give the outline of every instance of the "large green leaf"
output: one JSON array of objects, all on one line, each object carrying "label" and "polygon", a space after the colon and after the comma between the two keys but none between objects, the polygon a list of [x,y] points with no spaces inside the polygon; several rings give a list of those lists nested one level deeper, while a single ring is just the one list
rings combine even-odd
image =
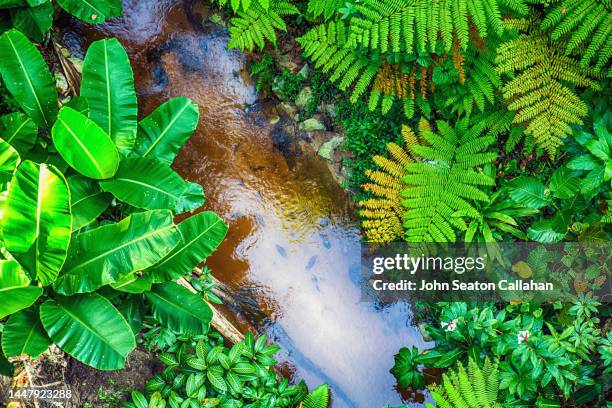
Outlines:
[{"label": "large green leaf", "polygon": [[59,5],[65,10],[79,19],[91,24],[101,23],[105,21],[106,18],[111,16],[111,12],[109,0],[56,0]]},{"label": "large green leaf", "polygon": [[67,183],[62,173],[53,166],[46,164],[37,164],[31,161],[25,161],[18,168],[12,180],[1,225],[4,241],[7,249],[28,271],[33,279],[37,280],[44,286],[53,283],[66,258],[66,252],[70,241],[71,229],[70,196]]},{"label": "large green leaf", "polygon": [[171,212],[163,210],[157,210],[134,214],[115,224],[106,225],[77,235],[70,247],[68,259],[55,285],[55,290],[59,293],[67,295],[94,291],[102,286],[113,283],[126,275],[152,266],[169,253],[181,240],[179,229],[174,225]]},{"label": "large green leaf", "polygon": [[142,327],[144,312],[143,297],[138,295],[126,297],[117,307],[118,309],[127,321],[131,328],[133,333],[135,334],[139,333]]},{"label": "large green leaf", "polygon": [[25,6],[29,5],[24,1],[26,0],[0,0],[0,9]]},{"label": "large green leaf", "polygon": [[52,130],[53,143],[64,160],[73,168],[85,176],[96,179],[104,179],[112,177],[116,172],[119,165],[119,154],[112,140],[95,122],[70,107],[63,107],[58,115],[58,119]]},{"label": "large green leaf", "polygon": [[521,205],[523,205],[529,208],[537,209],[550,204],[550,202],[546,194],[545,187],[540,181],[534,178],[525,176],[521,176],[511,180],[508,184],[508,192],[513,201]]},{"label": "large green leaf", "polygon": [[20,162],[20,157],[16,150],[8,143],[2,139],[0,139],[0,191],[4,191],[6,185],[13,175],[15,170]]},{"label": "large green leaf", "polygon": [[552,175],[550,183],[550,189],[556,197],[563,199],[568,199],[576,195],[580,187],[580,180],[571,174],[571,170],[564,166],[557,169]]},{"label": "large green leaf", "polygon": [[195,215],[177,224],[183,239],[168,256],[149,270],[150,275],[155,283],[174,280],[192,271],[197,265],[205,260],[218,246],[222,241],[228,231],[228,227],[218,215],[210,211],[206,211]]},{"label": "large green leaf", "polygon": [[[12,377],[14,373],[14,367],[12,363],[5,357],[3,353],[0,353],[0,375],[6,376],[8,377]],[[1,340],[1,333],[0,335],[0,342]]]},{"label": "large green leaf", "polygon": [[150,209],[173,209],[177,204],[181,196],[187,189],[187,183],[168,165],[152,158],[127,158],[122,161],[114,178],[100,183],[103,190],[111,193],[119,199],[137,208]]},{"label": "large green leaf", "polygon": [[103,296],[96,294],[87,294],[68,297],[58,296],[53,300],[48,300],[40,306],[40,318],[45,329],[53,341],[63,350],[81,362],[101,370],[116,370],[124,367],[126,357],[135,347],[134,335],[126,320],[116,308]]},{"label": "large green leaf", "polygon": [[182,333],[195,335],[205,333],[212,318],[212,311],[209,305],[203,300],[201,296],[193,293],[181,286],[173,282],[169,282],[152,287],[152,291],[144,293],[152,308],[153,316],[164,325],[172,330]]},{"label": "large green leaf", "polygon": [[24,354],[36,359],[41,354],[47,350],[51,343],[49,338],[43,328],[39,316],[39,311],[37,306],[33,306],[10,316],[4,328],[2,339],[2,350],[7,357],[16,357]]},{"label": "large green leaf", "polygon": [[0,320],[6,316],[28,307],[34,303],[42,293],[42,288],[34,286],[30,286],[30,280],[17,262],[13,260],[0,260],[0,299],[3,299],[0,303]]},{"label": "large green leaf", "polygon": [[130,152],[134,145],[137,129],[137,99],[135,91],[133,74],[127,54],[117,39],[113,38],[97,41],[91,44],[84,59],[81,91],[81,95],[87,98],[89,105],[89,117],[97,123],[112,139],[121,153],[126,155]]},{"label": "large green leaf", "polygon": [[197,105],[189,99],[184,97],[179,97],[170,100],[161,105],[153,112],[140,122],[138,135],[134,151],[138,155],[144,157],[152,157],[171,165],[178,152],[180,149],[193,133],[197,126],[199,118],[199,113]]},{"label": "large green leaf", "polygon": [[31,119],[21,112],[14,112],[0,117],[0,136],[22,154],[30,150],[36,141],[38,129],[36,125]]},{"label": "large green leaf", "polygon": [[203,188],[200,184],[195,183],[191,182],[187,182],[187,188],[179,198],[178,202],[174,209],[175,214],[181,214],[187,212],[192,211],[202,206],[205,202],[205,196]]},{"label": "large green leaf", "polygon": [[135,272],[121,278],[114,283],[110,284],[112,288],[119,291],[128,293],[139,294],[151,290],[152,283],[151,279],[148,275],[140,276]]},{"label": "large green leaf", "polygon": [[73,220],[72,229],[75,231],[89,224],[101,215],[108,207],[112,200],[112,195],[102,192],[98,184],[94,181],[88,178],[78,175],[68,177],[67,181],[71,192],[71,209]]},{"label": "large green leaf", "polygon": [[34,121],[37,125],[49,129],[54,122],[58,112],[57,101],[58,97],[54,81],[42,56],[36,47],[18,30],[11,29],[0,36],[0,73],[8,89],[22,108]]},{"label": "large green leaf", "polygon": [[47,1],[34,7],[14,8],[10,10],[11,20],[14,26],[33,40],[37,42],[42,42],[46,33],[49,31],[52,25],[54,9],[50,1]]}]

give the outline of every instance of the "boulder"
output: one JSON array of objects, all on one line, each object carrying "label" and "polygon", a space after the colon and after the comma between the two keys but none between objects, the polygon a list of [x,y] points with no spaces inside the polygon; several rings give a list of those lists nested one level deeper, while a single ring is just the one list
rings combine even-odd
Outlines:
[{"label": "boulder", "polygon": [[315,118],[311,118],[306,120],[299,125],[299,129],[304,132],[312,132],[318,130],[324,130],[326,129],[325,125]]},{"label": "boulder", "polygon": [[298,95],[295,102],[296,106],[301,110],[305,110],[307,107],[309,103],[312,98],[312,90],[311,88],[307,86],[302,89]]},{"label": "boulder", "polygon": [[329,161],[332,161],[332,157],[335,150],[340,146],[341,146],[345,138],[339,135],[336,135],[326,142],[321,145],[318,152],[319,156],[320,156]]}]

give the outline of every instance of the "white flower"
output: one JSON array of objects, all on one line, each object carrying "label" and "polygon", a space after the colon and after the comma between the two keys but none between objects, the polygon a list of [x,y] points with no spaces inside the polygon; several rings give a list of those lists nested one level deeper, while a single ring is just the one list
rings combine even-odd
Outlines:
[{"label": "white flower", "polygon": [[525,331],[520,331],[517,336],[518,344],[520,344],[523,342],[527,342],[530,335],[530,332],[527,330],[523,330]]},{"label": "white flower", "polygon": [[441,322],[442,329],[443,328],[445,328],[445,331],[448,332],[455,331],[455,328],[456,330],[458,320],[456,319],[454,319],[450,322]]}]

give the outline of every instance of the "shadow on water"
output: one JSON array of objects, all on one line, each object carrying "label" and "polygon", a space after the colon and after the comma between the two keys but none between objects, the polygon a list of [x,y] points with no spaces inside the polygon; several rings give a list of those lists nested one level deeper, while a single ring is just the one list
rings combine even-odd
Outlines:
[{"label": "shadow on water", "polygon": [[369,408],[402,402],[394,387],[395,381],[389,370],[393,363],[393,354],[402,346],[423,346],[423,341],[408,321],[408,305],[398,304],[379,310],[372,304],[361,302],[357,281],[359,273],[359,233],[349,197],[335,184],[325,164],[318,156],[306,154],[290,161],[282,151],[283,137],[273,137],[274,130],[269,120],[273,106],[259,104],[253,85],[245,71],[245,56],[239,52],[226,49],[227,35],[223,28],[201,24],[206,12],[200,2],[145,0],[126,0],[124,4],[124,17],[93,28],[71,21],[61,40],[72,50],[85,49],[90,41],[111,36],[117,37],[127,49],[134,68],[142,117],[168,98],[185,94],[200,105],[201,118],[198,130],[183,148],[173,165],[186,179],[203,184],[207,195],[206,209],[217,211],[230,225],[229,234],[219,249],[207,262],[217,277],[243,300],[237,305],[229,305],[236,316],[236,324],[243,330],[252,329],[266,333],[283,347],[278,356],[287,375],[304,378],[310,386],[327,381],[333,389],[334,407]]}]

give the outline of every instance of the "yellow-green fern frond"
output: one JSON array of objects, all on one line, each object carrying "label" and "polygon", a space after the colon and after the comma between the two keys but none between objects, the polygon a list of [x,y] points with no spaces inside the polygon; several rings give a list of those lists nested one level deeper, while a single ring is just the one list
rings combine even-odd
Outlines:
[{"label": "yellow-green fern frond", "polygon": [[504,43],[498,48],[497,69],[499,73],[514,73],[514,78],[505,84],[502,91],[510,110],[515,112],[514,122],[524,124],[526,128],[526,134],[533,136],[538,145],[554,156],[564,137],[572,133],[571,125],[582,124],[582,118],[587,112],[587,107],[571,86],[598,88],[598,84],[592,80],[592,73],[573,59],[558,52],[558,45],[551,43],[547,35],[533,28],[529,33],[520,35],[515,39]]},{"label": "yellow-green fern frond", "polygon": [[359,202],[359,214],[362,220],[361,224],[366,241],[379,243],[392,242],[403,236],[402,218],[403,208],[400,195],[405,186],[402,181],[402,177],[406,174],[404,167],[413,161],[408,152],[396,143],[387,143],[388,158],[376,155],[373,159],[378,168],[377,170],[366,170],[365,175],[371,181],[362,185],[363,191],[370,193],[372,197]]},{"label": "yellow-green fern frond", "polygon": [[597,72],[607,72],[608,76],[612,77],[612,66],[610,62],[612,55],[612,2],[608,0],[601,1],[583,0],[563,0],[547,14],[541,23],[541,28],[550,32],[552,40],[566,39],[565,47],[566,55],[574,53],[581,55],[580,63],[582,67],[592,66]]},{"label": "yellow-green fern frond", "polygon": [[334,16],[338,11],[344,4],[344,0],[308,0],[307,12],[313,16],[311,17],[318,17],[323,16],[324,19],[327,20]]}]

